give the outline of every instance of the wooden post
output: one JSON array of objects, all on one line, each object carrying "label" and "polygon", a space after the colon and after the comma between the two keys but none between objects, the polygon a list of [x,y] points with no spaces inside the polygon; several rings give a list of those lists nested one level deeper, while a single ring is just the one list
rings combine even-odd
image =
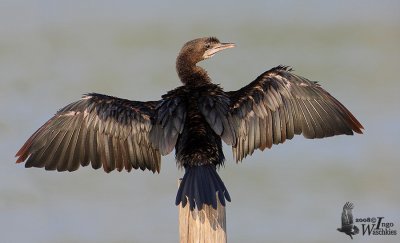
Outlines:
[{"label": "wooden post", "polygon": [[197,208],[192,211],[190,210],[189,203],[183,208],[181,203],[179,206],[179,225],[180,243],[227,243],[226,224],[226,220],[225,207],[221,205],[217,194],[217,209],[215,209],[210,205],[204,205],[200,212]]}]

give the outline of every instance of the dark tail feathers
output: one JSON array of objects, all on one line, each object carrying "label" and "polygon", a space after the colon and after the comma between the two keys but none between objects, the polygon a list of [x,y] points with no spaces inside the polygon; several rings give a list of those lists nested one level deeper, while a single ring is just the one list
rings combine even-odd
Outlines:
[{"label": "dark tail feathers", "polygon": [[215,209],[217,208],[217,200],[216,196],[218,192],[218,197],[221,204],[225,207],[225,197],[230,203],[231,199],[227,190],[223,182],[217,173],[215,165],[205,165],[201,166],[197,166],[189,167],[185,168],[185,173],[183,178],[180,184],[176,199],[176,205],[182,203],[182,207],[185,207],[189,199],[189,205],[192,211],[197,205],[197,209],[202,210],[203,204],[210,205]]}]

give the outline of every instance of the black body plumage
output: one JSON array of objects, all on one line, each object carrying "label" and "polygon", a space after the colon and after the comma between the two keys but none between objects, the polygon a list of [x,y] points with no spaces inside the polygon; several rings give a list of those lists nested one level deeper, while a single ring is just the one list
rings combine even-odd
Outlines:
[{"label": "black body plumage", "polygon": [[223,206],[230,197],[223,182],[217,173],[217,168],[223,164],[225,159],[222,150],[222,140],[232,147],[236,161],[240,161],[256,149],[263,150],[291,138],[296,134],[302,134],[307,138],[320,138],[343,134],[351,135],[355,132],[362,133],[363,127],[351,113],[338,101],[316,83],[291,73],[287,67],[279,66],[262,74],[248,85],[236,91],[226,92],[219,86],[212,83],[206,71],[196,63],[209,58],[219,51],[235,46],[230,43],[221,43],[214,37],[196,39],[186,43],[177,57],[176,67],[178,75],[183,85],[163,95],[161,100],[144,102],[126,100],[109,96],[91,93],[62,109],[32,135],[17,153],[18,163],[27,160],[25,167],[45,167],[46,170],[71,171],[90,164],[96,169],[102,167],[107,172],[114,170],[148,169],[154,172],[160,172],[161,155],[169,154],[175,147],[177,165],[186,169],[175,202],[184,206],[189,202],[191,209],[200,208],[205,204],[217,207],[217,197]]}]

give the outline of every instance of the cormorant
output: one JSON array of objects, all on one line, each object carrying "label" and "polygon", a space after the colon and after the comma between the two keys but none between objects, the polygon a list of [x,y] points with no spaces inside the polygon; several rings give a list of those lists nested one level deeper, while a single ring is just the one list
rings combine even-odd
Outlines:
[{"label": "cormorant", "polygon": [[64,107],[34,133],[16,154],[18,163],[27,160],[24,167],[43,167],[47,170],[72,171],[90,164],[95,169],[103,168],[105,172],[138,169],[160,172],[161,155],[167,155],[175,148],[177,165],[184,168],[185,172],[177,193],[176,204],[184,206],[189,202],[190,209],[201,208],[205,204],[217,207],[217,196],[223,206],[226,200],[230,201],[230,196],[216,169],[224,163],[221,138],[226,144],[232,146],[234,157],[237,163],[257,149],[271,148],[273,144],[283,143],[287,139],[292,139],[295,134],[301,134],[310,139],[327,137],[344,134],[362,133],[363,126],[344,106],[317,83],[292,73],[290,67],[278,66],[262,74],[246,86],[236,91],[225,92],[219,85],[213,83],[205,70],[196,64],[209,58],[218,52],[236,46],[232,43],[221,43],[216,37],[206,37],[192,40],[184,44],[176,60],[176,70],[183,85],[163,95],[161,100],[144,102],[128,100],[95,93],[85,94],[83,98]]},{"label": "cormorant", "polygon": [[353,239],[352,235],[355,235],[359,233],[359,231],[358,227],[353,224],[353,219],[352,210],[354,207],[352,203],[348,202],[347,201],[343,207],[343,209],[341,219],[341,224],[342,224],[341,228],[337,228],[338,232],[342,232],[350,236],[351,239]]}]

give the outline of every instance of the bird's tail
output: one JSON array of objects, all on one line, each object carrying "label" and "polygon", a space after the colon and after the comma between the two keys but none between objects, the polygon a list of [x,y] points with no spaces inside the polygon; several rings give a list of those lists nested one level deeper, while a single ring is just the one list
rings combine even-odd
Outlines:
[{"label": "bird's tail", "polygon": [[192,166],[185,168],[185,173],[179,187],[176,199],[176,205],[182,203],[182,207],[185,207],[188,201],[191,211],[196,207],[201,210],[204,204],[209,205],[216,209],[217,207],[217,195],[220,202],[225,207],[225,199],[230,202],[231,199],[227,190],[223,182],[217,173],[215,165],[204,165],[200,166]]}]

